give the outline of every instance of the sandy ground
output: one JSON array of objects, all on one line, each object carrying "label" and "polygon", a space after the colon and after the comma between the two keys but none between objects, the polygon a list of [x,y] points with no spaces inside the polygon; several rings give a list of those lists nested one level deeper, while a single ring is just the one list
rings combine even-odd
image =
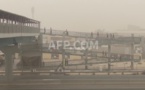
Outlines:
[{"label": "sandy ground", "polygon": [[[43,56],[43,63],[44,61],[46,66],[48,65],[49,67],[49,65],[53,66],[58,65],[60,64],[62,59],[61,60],[62,56],[60,53],[59,58],[60,59],[51,59],[51,55],[49,54],[44,53]],[[120,63],[116,62],[118,63],[111,63],[111,69],[117,70],[116,69],[126,70],[130,69],[131,62],[118,62]],[[91,69],[100,70],[100,71],[104,70],[108,68],[108,65],[106,64],[94,64],[96,65],[91,64],[93,65],[88,65],[89,69]],[[145,70],[145,60],[141,60],[140,62],[134,62],[134,69],[137,70]],[[80,56],[71,56],[70,59],[75,61],[72,63],[78,63],[83,61],[79,61],[82,59],[81,58]],[[84,69],[85,65],[81,65],[79,66],[67,66],[68,69]],[[17,68],[16,66],[19,61],[19,59],[17,59],[14,61],[13,68],[13,69],[17,69]],[[6,65],[2,65],[1,67],[0,65],[0,71],[1,71],[5,70],[4,66]]]},{"label": "sandy ground", "polygon": [[[118,63],[112,63],[111,65],[111,69],[130,69],[131,63],[132,62],[118,62],[120,63],[116,62]],[[43,58],[44,60],[42,61],[49,63],[53,65],[54,64],[55,66],[56,63],[51,63],[53,62],[60,61],[60,63],[62,59],[62,55],[59,55],[59,59],[51,59],[51,58],[50,54],[43,53],[45,54],[43,54]],[[134,69],[137,70],[145,70],[145,60],[142,60],[138,62],[134,62]],[[89,65],[87,66],[91,69],[99,69],[100,70],[107,69],[108,65],[106,64],[98,64],[96,65]],[[70,60],[75,60],[77,63],[77,61],[80,62],[77,60],[81,60],[81,57],[79,56],[72,56],[71,55]],[[84,68],[83,64],[82,66],[73,66],[69,67],[68,65],[68,68],[83,69]]]}]

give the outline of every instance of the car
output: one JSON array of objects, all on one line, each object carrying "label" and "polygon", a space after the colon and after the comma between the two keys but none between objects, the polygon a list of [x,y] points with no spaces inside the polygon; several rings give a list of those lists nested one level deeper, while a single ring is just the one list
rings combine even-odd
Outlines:
[{"label": "car", "polygon": [[5,60],[4,54],[1,50],[0,52],[0,65],[3,65]]}]

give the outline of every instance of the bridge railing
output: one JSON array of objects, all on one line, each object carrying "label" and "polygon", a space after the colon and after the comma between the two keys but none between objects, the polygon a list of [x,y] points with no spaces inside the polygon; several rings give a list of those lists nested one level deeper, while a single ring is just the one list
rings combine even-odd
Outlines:
[{"label": "bridge railing", "polygon": [[29,35],[27,36],[33,35],[31,36],[35,35],[38,35],[40,33],[40,29],[36,27],[25,26],[21,25],[16,25],[12,24],[0,23],[0,34],[1,36],[0,37],[7,37],[22,36],[26,36]]},{"label": "bridge railing", "polygon": [[40,32],[41,34],[46,35],[63,36],[63,32],[67,31],[68,33],[68,35],[66,36],[80,38],[84,38],[88,39],[86,38],[96,39],[103,40],[100,42],[107,42],[106,44],[110,41],[107,39],[112,39],[113,42],[112,43],[118,42],[119,43],[129,43],[134,42],[135,44],[139,44],[141,42],[142,38],[143,37],[133,34],[129,34],[131,35],[126,36],[116,33],[103,33],[95,32],[97,33],[89,32],[77,32],[73,31],[61,30],[56,30],[49,28],[51,29],[41,29]]},{"label": "bridge railing", "polygon": [[[80,32],[72,31],[68,31],[68,36],[72,37],[85,38],[103,38],[101,39],[107,38],[105,39],[112,37],[110,36],[114,36],[116,38],[126,38],[126,37],[130,39],[131,38],[132,38],[131,34],[129,34],[125,36],[124,34],[122,35],[123,34],[113,33],[103,33],[95,32],[97,33],[91,32]],[[42,29],[41,28],[40,33],[48,35],[52,35],[61,36],[63,35],[63,31],[64,32],[67,30],[62,30],[48,29]],[[135,38],[139,38],[142,36],[137,36],[136,34]]]},{"label": "bridge railing", "polygon": [[[107,34],[108,34],[109,37],[110,34],[109,33],[99,33],[97,32],[98,33],[88,32],[78,32],[72,31],[68,31],[68,36],[74,37],[87,38],[91,38],[89,37],[94,38],[99,38],[97,37],[102,38],[106,38],[107,37]],[[55,35],[62,36],[63,34],[63,32],[67,31],[65,30],[61,30],[47,29],[41,29],[40,33],[45,34],[51,35]],[[122,35],[119,35],[115,33],[116,34],[112,33],[112,35],[115,35],[115,37],[119,37]],[[130,34],[130,36],[131,36],[131,35]]]},{"label": "bridge railing", "polygon": [[[54,35],[58,35],[62,36],[63,34],[63,32],[67,31],[65,30],[56,30],[52,29],[54,30],[50,29],[48,29],[44,30],[46,29],[41,29],[40,33]],[[91,37],[91,33],[81,32],[68,31],[69,36],[76,37],[84,37],[82,38],[87,37]],[[94,36],[95,38],[95,35]]]}]

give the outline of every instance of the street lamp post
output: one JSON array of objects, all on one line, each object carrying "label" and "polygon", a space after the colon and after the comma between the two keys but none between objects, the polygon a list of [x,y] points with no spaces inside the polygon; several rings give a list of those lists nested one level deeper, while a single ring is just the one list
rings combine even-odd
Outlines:
[{"label": "street lamp post", "polygon": [[66,31],[63,32],[62,45],[62,68],[65,69],[66,62],[65,59],[65,55],[64,44],[65,36],[69,33]]},{"label": "street lamp post", "polygon": [[133,71],[134,67],[134,54],[133,56],[134,52],[134,34],[132,34],[132,38],[131,49],[131,56],[132,54],[131,59],[131,68]]}]

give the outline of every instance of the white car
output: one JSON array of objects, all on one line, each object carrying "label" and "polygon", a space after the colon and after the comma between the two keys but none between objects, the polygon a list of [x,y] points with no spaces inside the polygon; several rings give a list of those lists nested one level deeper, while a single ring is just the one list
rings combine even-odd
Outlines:
[{"label": "white car", "polygon": [[4,55],[4,54],[1,50],[0,53],[0,64],[1,66],[4,62],[4,58],[5,60]]}]

